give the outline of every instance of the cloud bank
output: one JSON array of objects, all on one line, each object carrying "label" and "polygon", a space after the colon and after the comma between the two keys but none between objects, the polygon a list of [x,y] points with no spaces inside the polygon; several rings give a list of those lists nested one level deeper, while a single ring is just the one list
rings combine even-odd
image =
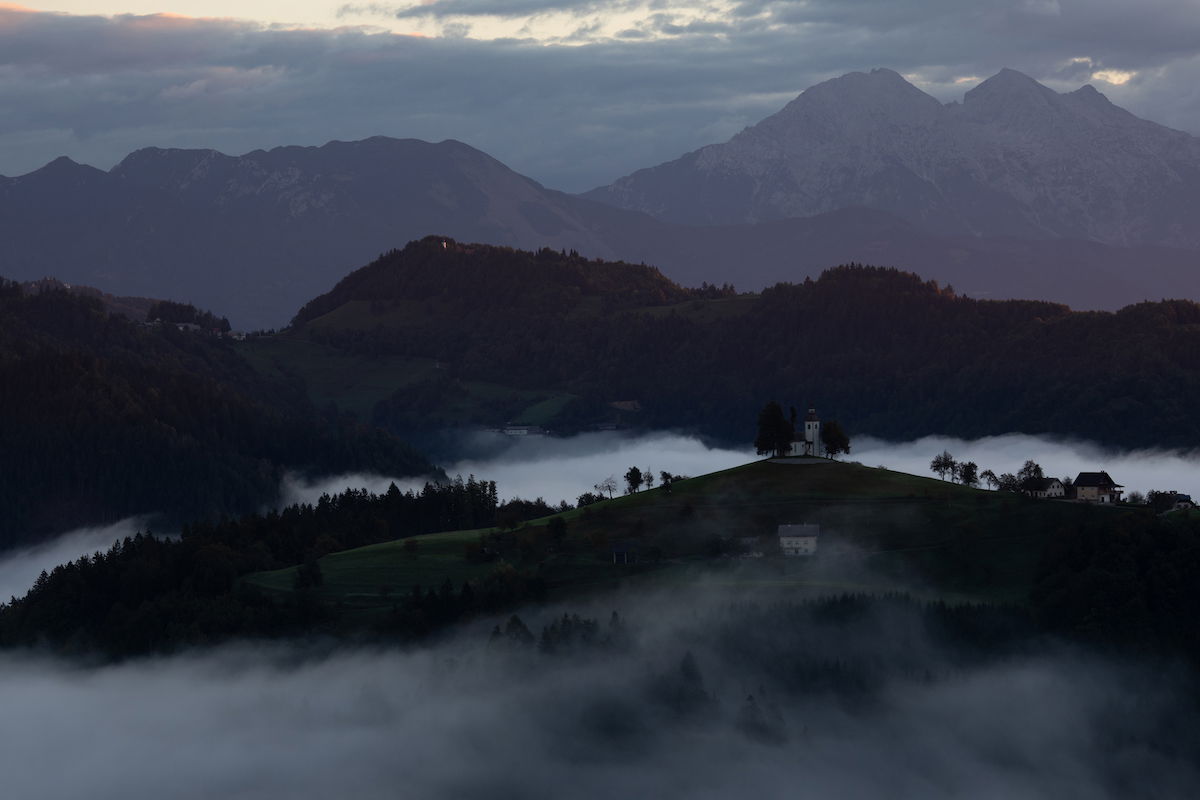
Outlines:
[{"label": "cloud bank", "polygon": [[[471,437],[460,446],[464,452],[476,451],[480,455],[462,458],[444,467],[447,474],[496,481],[501,500],[517,497],[530,500],[540,497],[552,504],[565,500],[573,504],[581,493],[594,491],[594,485],[611,476],[622,484],[622,474],[632,466],[652,470],[656,476],[663,471],[692,476],[740,465],[755,458],[752,449],[736,450],[710,446],[693,437],[667,432],[660,432],[637,437],[613,433],[591,433],[568,438],[534,437],[526,438],[484,434]],[[375,493],[385,492],[393,481],[401,490],[420,490],[425,479],[349,474],[307,481],[292,475],[284,483],[281,493],[285,503],[313,503],[324,493],[334,494],[349,488],[365,488]]]},{"label": "cloud bank", "polygon": [[[612,433],[590,434],[566,438],[480,437],[465,443],[461,449],[480,453],[445,466],[446,473],[496,481],[500,498],[542,498],[553,504],[563,500],[573,503],[579,495],[611,475],[621,484],[623,474],[630,466],[693,476],[738,466],[758,458],[750,447],[741,450],[708,445],[693,437],[668,431],[635,436]],[[959,461],[975,461],[981,470],[1016,473],[1027,459],[1039,462],[1048,476],[1074,478],[1079,472],[1105,470],[1128,491],[1175,490],[1200,498],[1200,451],[1143,450],[1128,452],[1110,450],[1090,442],[1053,439],[1022,434],[1009,434],[970,441],[935,435],[911,442],[890,442],[866,436],[853,436],[850,460],[932,478],[929,461],[946,449]],[[342,475],[310,481],[289,477],[282,490],[285,503],[314,502],[324,493],[334,494],[349,488],[365,488],[380,494],[394,481],[402,489],[420,489],[424,480],[373,475]]]},{"label": "cloud bank", "polygon": [[[445,798],[545,797],[774,798],[885,797],[1071,798],[1188,796],[1197,784],[1195,722],[1178,701],[1190,688],[1182,675],[1050,651],[962,665],[926,637],[917,619],[901,614],[859,617],[833,627],[781,623],[770,610],[706,593],[621,599],[632,644],[626,649],[571,658],[487,646],[487,623],[437,647],[409,652],[343,649],[330,654],[283,647],[240,647],[94,669],[33,657],[0,655],[1,751],[6,794],[26,800],[86,796],[99,800],[157,798]],[[836,658],[848,675],[871,663],[924,664],[926,672],[865,667],[869,685],[854,689],[786,675],[816,675]],[[535,632],[556,613],[523,612]],[[755,631],[767,619],[780,628]]]},{"label": "cloud bank", "polygon": [[[990,0],[986,3],[752,0],[665,5],[655,2],[518,0],[475,3],[440,2],[352,5],[342,9],[343,29],[301,29],[251,22],[129,15],[106,17],[56,14],[0,7],[0,175],[23,174],[63,153],[106,169],[128,152],[143,146],[210,147],[234,153],[284,144],[312,145],[377,135],[466,141],[555,189],[583,190],[729,136],[772,113],[809,85],[846,72],[880,66],[895,68],[944,101],[956,99],[977,80],[1009,65],[1064,91],[1094,80],[1114,101],[1145,117],[1185,130],[1200,131],[1200,22],[1190,0],[1159,0],[1133,5],[1112,0]],[[405,36],[371,27],[381,24],[419,27],[430,36]]]},{"label": "cloud bank", "polygon": [[1005,472],[1016,474],[1027,459],[1040,464],[1048,477],[1073,478],[1081,471],[1107,471],[1114,480],[1125,487],[1125,491],[1174,490],[1200,497],[1200,450],[1180,451],[1149,449],[1125,452],[1108,449],[1089,442],[1053,439],[1020,434],[1009,434],[969,441],[939,436],[926,437],[913,442],[901,443],[888,442],[867,437],[854,442],[852,458],[870,466],[885,466],[891,469],[932,477],[928,464],[935,455],[947,450],[959,461],[975,461],[981,470],[990,469],[998,475]]}]

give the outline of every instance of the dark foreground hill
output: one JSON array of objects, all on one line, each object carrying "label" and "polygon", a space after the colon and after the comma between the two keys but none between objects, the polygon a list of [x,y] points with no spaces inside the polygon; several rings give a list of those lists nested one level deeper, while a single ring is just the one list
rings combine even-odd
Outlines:
[{"label": "dark foreground hill", "polygon": [[262,369],[303,378],[320,402],[331,401],[400,432],[521,422],[571,431],[614,420],[646,427],[686,428],[734,441],[750,442],[757,411],[768,398],[799,406],[812,404],[853,432],[903,439],[936,433],[970,437],[1011,432],[1076,436],[1124,447],[1192,446],[1200,435],[1200,306],[1186,301],[1143,303],[1115,312],[1080,312],[1045,302],[975,300],[898,270],[853,266],[829,270],[817,280],[775,286],[759,294],[735,294],[729,287],[685,290],[646,267],[599,262],[548,250],[530,253],[430,238],[389,254],[350,276],[299,311],[291,331],[249,344],[243,351]]},{"label": "dark foreground hill", "polygon": [[[787,459],[750,464],[522,523],[514,519],[499,527],[494,483],[462,481],[409,494],[393,489],[379,496],[356,491],[274,513],[187,527],[178,541],[131,536],[99,556],[83,558],[42,575],[26,596],[0,609],[0,645],[46,644],[69,652],[123,656],[168,651],[240,637],[325,634],[413,641],[479,615],[492,615],[546,599],[569,603],[616,586],[637,615],[657,612],[633,590],[702,588],[769,604],[851,594],[864,604],[870,596],[915,590],[922,598],[960,607],[961,632],[985,633],[1002,615],[1096,643],[1200,656],[1192,618],[1197,605],[1195,517],[1160,517],[1147,509],[1099,508],[971,489],[950,483],[821,459]],[[801,518],[823,526],[816,558],[784,559],[771,549],[777,524]],[[763,559],[734,559],[747,537],[768,553]],[[964,646],[986,648],[988,639],[966,635]]]},{"label": "dark foreground hill", "polygon": [[161,513],[175,521],[248,511],[275,500],[284,471],[376,469],[398,474],[428,474],[434,469],[420,456],[391,437],[316,412],[298,387],[261,378],[224,340],[165,326],[146,327],[105,311],[99,300],[48,289],[31,295],[16,284],[0,282],[0,454],[0,548],[32,541],[72,526],[112,521],[134,514]]}]

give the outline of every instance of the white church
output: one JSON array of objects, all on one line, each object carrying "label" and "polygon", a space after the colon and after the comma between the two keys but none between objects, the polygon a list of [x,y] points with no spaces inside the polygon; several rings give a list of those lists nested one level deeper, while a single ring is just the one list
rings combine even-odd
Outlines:
[{"label": "white church", "polygon": [[[789,456],[819,456],[821,452],[821,423],[814,408],[809,408],[804,420],[803,429],[797,427]],[[793,418],[793,426],[796,422]]]}]

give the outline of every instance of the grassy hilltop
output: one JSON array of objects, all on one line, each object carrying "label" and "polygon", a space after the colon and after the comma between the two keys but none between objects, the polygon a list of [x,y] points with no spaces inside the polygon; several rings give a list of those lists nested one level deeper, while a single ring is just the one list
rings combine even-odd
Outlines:
[{"label": "grassy hilltop", "polygon": [[[322,601],[359,609],[387,608],[418,585],[430,590],[446,582],[477,581],[497,565],[477,558],[481,546],[497,551],[504,560],[537,573],[557,596],[617,583],[669,583],[702,580],[739,585],[805,590],[872,591],[911,590],[948,599],[1025,601],[1044,545],[1056,530],[1088,520],[1115,521],[1131,512],[1032,499],[1012,494],[991,492],[878,468],[812,458],[761,461],[647,490],[533,521],[511,530],[496,528],[435,533],[328,554],[318,561],[324,584],[317,590]],[[820,552],[813,559],[731,559],[740,537],[761,536],[768,551],[778,523],[810,522],[822,525]],[[271,593],[290,594],[296,582],[297,567],[250,575],[244,580]],[[639,556],[637,565],[613,565],[612,545],[632,546]]]}]

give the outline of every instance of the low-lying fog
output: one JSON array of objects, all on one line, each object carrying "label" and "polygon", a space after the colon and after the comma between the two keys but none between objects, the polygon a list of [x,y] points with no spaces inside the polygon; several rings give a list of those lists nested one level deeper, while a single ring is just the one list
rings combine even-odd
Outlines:
[{"label": "low-lying fog", "polygon": [[[734,603],[713,592],[601,599],[591,613],[607,637],[609,610],[621,609],[624,646],[555,656],[489,639],[490,621],[462,632],[456,640],[413,652],[362,649],[317,653],[276,646],[244,646],[100,668],[75,667],[45,658],[0,654],[0,781],[4,796],[31,800],[72,797],[146,799],[468,798],[1004,798],[1188,797],[1200,784],[1190,687],[1182,676],[1040,649],[965,665],[929,639],[911,611],[869,615],[816,631],[782,620],[770,604]],[[560,611],[521,611],[535,634]]]},{"label": "low-lying fog", "polygon": [[[711,447],[693,437],[663,432],[637,436],[614,433],[586,434],[569,438],[479,437],[474,443],[481,455],[445,466],[446,473],[496,480],[501,497],[543,498],[552,504],[564,500],[574,503],[577,497],[611,475],[623,487],[622,475],[631,466],[676,474],[696,475],[732,467],[758,457],[749,444],[742,450]],[[1175,490],[1200,496],[1200,450],[1185,452],[1148,449],[1129,452],[1109,450],[1088,442],[1060,440],[1017,434],[968,441],[936,436],[909,442],[889,442],[869,437],[854,437],[849,460],[930,477],[929,461],[946,449],[958,460],[976,462],[981,470],[1016,473],[1027,459],[1041,464],[1047,476],[1074,478],[1079,472],[1104,470],[1128,491]],[[317,481],[289,480],[283,490],[287,502],[314,502],[323,492],[336,493],[350,486],[381,492],[392,482],[391,477],[352,475],[333,477]],[[396,479],[401,488],[419,487],[420,481]]]}]

